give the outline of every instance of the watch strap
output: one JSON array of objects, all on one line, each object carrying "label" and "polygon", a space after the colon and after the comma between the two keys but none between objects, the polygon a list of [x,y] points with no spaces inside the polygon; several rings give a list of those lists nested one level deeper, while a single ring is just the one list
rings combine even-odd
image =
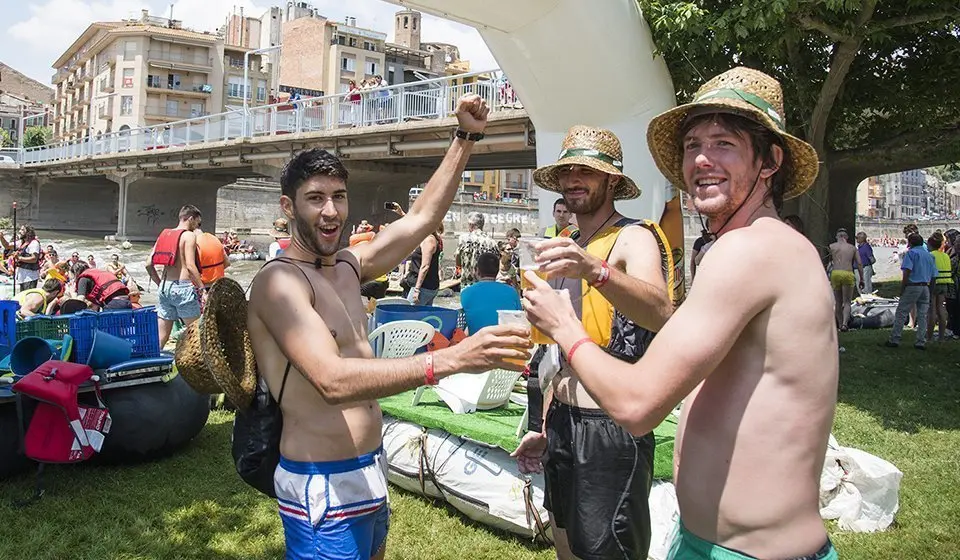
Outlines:
[{"label": "watch strap", "polygon": [[463,139],[470,141],[478,141],[483,139],[485,135],[483,132],[469,132],[459,128],[457,128],[454,135],[458,138]]}]

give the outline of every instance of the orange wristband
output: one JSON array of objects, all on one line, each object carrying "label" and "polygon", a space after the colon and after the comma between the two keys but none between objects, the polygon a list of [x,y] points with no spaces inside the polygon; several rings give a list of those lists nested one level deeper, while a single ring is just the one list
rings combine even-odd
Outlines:
[{"label": "orange wristband", "polygon": [[438,381],[435,376],[434,367],[434,358],[432,352],[426,352],[426,360],[425,379],[427,385],[437,385]]},{"label": "orange wristband", "polygon": [[567,362],[571,364],[575,352],[581,345],[585,343],[592,342],[592,339],[589,337],[584,337],[573,344],[570,349],[567,353]]}]

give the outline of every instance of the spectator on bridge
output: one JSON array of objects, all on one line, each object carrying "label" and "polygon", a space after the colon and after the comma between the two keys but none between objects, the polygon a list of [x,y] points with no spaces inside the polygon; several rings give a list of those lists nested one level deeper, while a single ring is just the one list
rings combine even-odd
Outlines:
[{"label": "spectator on bridge", "polygon": [[455,259],[456,265],[461,271],[461,290],[477,281],[476,272],[477,260],[480,254],[491,253],[499,257],[499,252],[496,242],[483,231],[484,221],[483,213],[471,212],[467,218],[468,231],[460,236]]},{"label": "spectator on bridge", "polygon": [[361,91],[354,80],[350,80],[346,99],[349,104],[349,118],[351,126],[355,127],[360,124],[360,105],[362,97]]}]

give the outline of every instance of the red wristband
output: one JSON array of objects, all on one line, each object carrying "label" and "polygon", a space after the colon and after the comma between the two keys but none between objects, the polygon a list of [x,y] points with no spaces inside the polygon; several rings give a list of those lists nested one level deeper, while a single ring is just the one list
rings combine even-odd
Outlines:
[{"label": "red wristband", "polygon": [[438,381],[435,376],[434,367],[434,358],[432,352],[426,352],[426,368],[424,373],[425,377],[426,385],[437,385]]},{"label": "red wristband", "polygon": [[571,364],[575,352],[581,345],[585,343],[592,342],[592,339],[589,337],[584,337],[573,344],[570,349],[567,353],[567,362]]},{"label": "red wristband", "polygon": [[601,269],[599,278],[591,284],[592,287],[597,288],[601,288],[606,284],[610,277],[611,272],[608,264],[605,260],[601,260]]}]

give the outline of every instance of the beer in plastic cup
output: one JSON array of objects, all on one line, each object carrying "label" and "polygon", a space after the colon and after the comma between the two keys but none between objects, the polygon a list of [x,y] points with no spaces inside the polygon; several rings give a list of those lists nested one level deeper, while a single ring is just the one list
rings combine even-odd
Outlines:
[{"label": "beer in plastic cup", "polygon": [[[520,325],[532,328],[526,316],[525,311],[509,310],[497,310],[498,320],[498,325]],[[505,361],[522,366],[526,365],[526,361],[517,359],[506,359]]]}]

